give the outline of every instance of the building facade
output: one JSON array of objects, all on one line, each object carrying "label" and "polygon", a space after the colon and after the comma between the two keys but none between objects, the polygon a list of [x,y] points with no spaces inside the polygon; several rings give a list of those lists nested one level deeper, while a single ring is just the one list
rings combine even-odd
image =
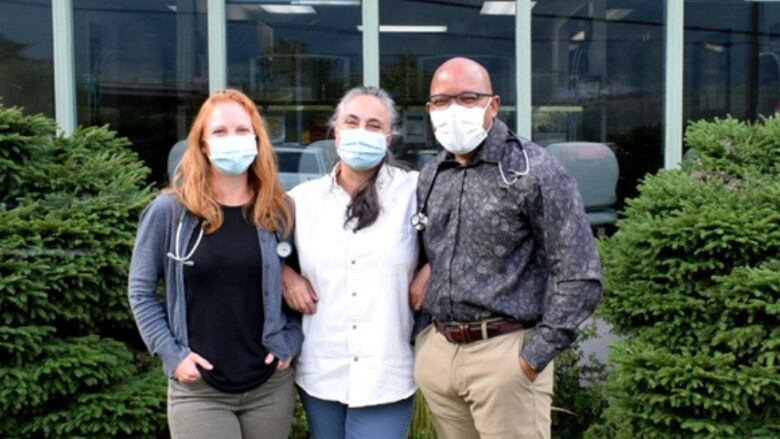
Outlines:
[{"label": "building facade", "polygon": [[397,155],[415,164],[437,150],[424,110],[431,77],[438,64],[453,56],[470,56],[490,70],[495,92],[501,96],[501,117],[517,132],[541,144],[575,141],[604,142],[615,152],[619,163],[618,201],[635,194],[637,181],[646,173],[679,165],[683,152],[682,134],[685,121],[730,115],[751,121],[780,109],[780,3],[776,1],[717,0],[343,0],[0,0],[0,97],[5,106],[17,105],[55,118],[66,133],[81,125],[108,125],[130,140],[161,186],[166,183],[166,160],[171,146],[185,137],[197,109],[210,92],[227,87],[239,88],[252,97],[267,120],[273,143],[281,151],[296,151],[329,136],[328,119],[342,93],[358,84],[380,85],[394,96],[401,116],[400,135],[392,147]]}]

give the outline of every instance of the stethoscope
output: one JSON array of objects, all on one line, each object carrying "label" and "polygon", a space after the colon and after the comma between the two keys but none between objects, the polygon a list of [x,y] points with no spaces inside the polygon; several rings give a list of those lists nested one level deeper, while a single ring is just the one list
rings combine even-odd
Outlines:
[{"label": "stethoscope", "polygon": [[[440,164],[438,164],[435,170],[433,177],[428,185],[423,199],[418,210],[410,219],[411,225],[419,232],[424,231],[427,227],[429,223],[429,219],[426,214],[427,204],[436,180],[439,174]],[[525,169],[521,171],[513,170],[507,171],[511,178],[507,178],[500,159],[498,163],[498,167],[501,178],[503,182],[507,187],[515,184],[520,178],[529,174],[530,170],[530,162],[526,151],[519,137],[509,129],[509,134],[518,142],[525,160]]]},{"label": "stethoscope", "polygon": [[[194,261],[192,261],[192,257],[197,249],[202,239],[204,232],[204,225],[201,223],[198,236],[190,252],[183,256],[181,256],[181,230],[185,215],[183,211],[178,222],[174,244],[174,252],[168,252],[166,256],[171,259],[184,265],[190,266],[194,266]],[[292,253],[292,246],[288,241],[283,239],[278,231],[273,232],[277,238],[276,253],[280,258],[288,258]]]}]

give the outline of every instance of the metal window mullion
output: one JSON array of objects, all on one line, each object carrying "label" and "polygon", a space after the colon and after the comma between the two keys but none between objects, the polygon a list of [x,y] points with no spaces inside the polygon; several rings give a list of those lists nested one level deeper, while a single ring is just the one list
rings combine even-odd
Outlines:
[{"label": "metal window mullion", "polygon": [[684,1],[678,0],[665,0],[665,36],[666,40],[664,122],[664,169],[672,169],[677,168],[682,160],[683,120],[683,79],[684,57]]},{"label": "metal window mullion", "polygon": [[53,61],[54,67],[55,119],[61,131],[65,134],[72,134],[77,125],[76,100],[75,57],[73,17],[73,0],[57,0],[52,2]]},{"label": "metal window mullion", "polygon": [[379,50],[379,0],[362,0],[362,24],[363,84],[367,86],[379,86],[380,80],[379,67],[380,63]]},{"label": "metal window mullion", "polygon": [[532,9],[534,2],[527,0],[516,0],[515,33],[516,98],[516,125],[518,135],[532,139],[532,98],[531,38]]},{"label": "metal window mullion", "polygon": [[209,87],[210,95],[227,87],[227,82],[226,25],[226,9],[225,0],[208,0],[207,9],[208,37],[208,59]]}]

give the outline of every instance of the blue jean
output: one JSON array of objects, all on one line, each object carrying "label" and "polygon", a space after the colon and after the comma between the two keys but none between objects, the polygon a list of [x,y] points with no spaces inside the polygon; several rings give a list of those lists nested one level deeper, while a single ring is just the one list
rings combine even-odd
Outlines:
[{"label": "blue jean", "polygon": [[312,439],[405,439],[414,404],[414,395],[403,400],[391,403],[365,407],[351,408],[346,405],[336,401],[323,400],[312,396],[299,387],[299,394],[308,420],[309,430]]}]

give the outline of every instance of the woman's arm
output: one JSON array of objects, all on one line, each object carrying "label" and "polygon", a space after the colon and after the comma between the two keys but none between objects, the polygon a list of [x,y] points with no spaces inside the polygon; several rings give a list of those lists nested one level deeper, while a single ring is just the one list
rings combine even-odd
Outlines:
[{"label": "woman's arm", "polygon": [[163,275],[165,254],[169,237],[168,225],[173,219],[171,201],[164,196],[160,196],[147,206],[141,214],[130,266],[128,281],[128,293],[129,303],[141,336],[149,351],[162,359],[166,375],[173,378],[175,369],[188,354],[189,350],[180,345],[174,336],[168,323],[166,310],[156,295],[157,283]]},{"label": "woman's arm", "polygon": [[316,311],[316,305],[319,299],[316,293],[313,289],[309,281],[287,265],[283,265],[282,272],[282,276],[283,296],[286,303],[291,309],[304,314],[314,314]]},{"label": "woman's arm", "polygon": [[410,285],[409,298],[409,304],[414,311],[419,311],[422,307],[423,302],[430,282],[431,270],[430,265],[427,263],[418,270]]}]

